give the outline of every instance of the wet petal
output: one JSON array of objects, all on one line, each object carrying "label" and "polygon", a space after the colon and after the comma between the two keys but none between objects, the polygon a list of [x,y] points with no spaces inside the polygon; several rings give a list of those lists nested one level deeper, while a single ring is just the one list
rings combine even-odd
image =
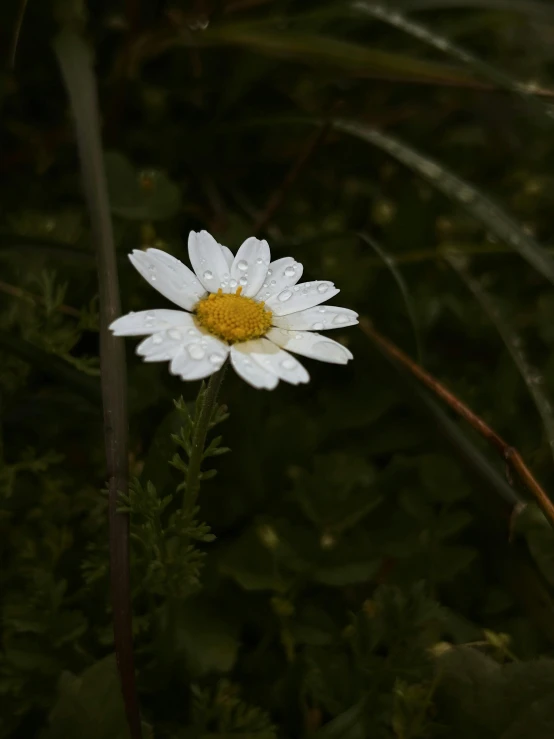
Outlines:
[{"label": "wet petal", "polygon": [[344,328],[358,323],[358,314],[352,310],[336,306],[321,305],[284,316],[274,316],[273,321],[273,325],[280,328],[291,330],[316,330],[316,331],[340,328]]},{"label": "wet petal", "polygon": [[303,265],[297,262],[291,257],[284,257],[270,263],[265,280],[255,298],[257,301],[266,301],[273,296],[278,294],[287,287],[291,287],[297,283],[301,277],[303,272]]},{"label": "wet petal", "polygon": [[215,337],[208,334],[200,334],[198,338],[186,343],[171,361],[170,372],[186,380],[195,380],[209,376],[221,368],[229,353],[229,346]]},{"label": "wet petal", "polygon": [[318,333],[310,331],[290,331],[278,328],[272,328],[267,332],[266,337],[277,345],[288,351],[325,362],[340,364],[345,364],[354,357],[351,352],[341,344]]},{"label": "wet petal", "polygon": [[110,324],[109,328],[115,336],[136,336],[152,334],[158,332],[163,331],[172,327],[187,326],[194,326],[194,320],[191,314],[181,311],[166,309],[155,309],[148,311],[132,312],[120,317]]},{"label": "wet petal", "polygon": [[242,294],[247,297],[252,297],[256,295],[264,282],[270,262],[270,250],[267,241],[258,239],[254,237],[249,237],[241,246],[235,256],[231,270],[231,287],[234,292],[237,286],[242,286]]},{"label": "wet petal", "polygon": [[266,306],[272,311],[275,316],[281,316],[302,311],[322,303],[339,293],[339,289],[335,288],[334,283],[327,281],[314,281],[312,282],[302,283],[293,287],[287,287],[266,301]]},{"label": "wet petal", "polygon": [[231,346],[231,362],[236,372],[248,383],[254,387],[260,389],[274,389],[278,383],[279,379],[278,375],[268,369],[263,367],[250,356],[250,353],[246,344],[252,344],[256,342],[245,342]]},{"label": "wet petal", "polygon": [[192,271],[176,258],[166,252],[152,248],[145,251],[135,250],[129,256],[130,261],[141,275],[145,279],[157,290],[163,295],[177,305],[190,311],[205,293],[204,288]]},{"label": "wet petal", "polygon": [[295,358],[272,342],[262,337],[258,339],[246,342],[240,345],[242,351],[247,354],[261,367],[271,373],[275,374],[280,379],[293,384],[305,383],[309,381],[309,374],[305,369]]},{"label": "wet petal", "polygon": [[191,231],[189,235],[188,245],[189,257],[194,270],[202,285],[210,292],[217,292],[220,287],[226,292],[229,283],[230,273],[226,257],[220,244],[205,230],[198,233]]}]

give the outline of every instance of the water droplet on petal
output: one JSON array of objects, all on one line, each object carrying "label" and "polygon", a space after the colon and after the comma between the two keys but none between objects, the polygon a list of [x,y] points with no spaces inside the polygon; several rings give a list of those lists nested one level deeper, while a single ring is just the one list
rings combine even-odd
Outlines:
[{"label": "water droplet on petal", "polygon": [[150,280],[153,282],[155,282],[157,278],[156,277],[155,275],[151,275]]},{"label": "water droplet on petal", "polygon": [[297,333],[294,338],[298,340],[302,339],[302,334],[298,333]]},{"label": "water droplet on petal", "polygon": [[180,331],[176,329],[170,329],[168,332],[168,336],[172,339],[177,340],[181,340],[182,336]]},{"label": "water droplet on petal", "polygon": [[273,272],[271,269],[268,269],[267,274],[269,276],[271,276]]},{"label": "water droplet on petal", "polygon": [[218,366],[224,361],[225,357],[221,354],[216,353],[212,353],[211,355],[210,353],[209,359],[210,363],[214,365],[214,366]]},{"label": "water droplet on petal", "polygon": [[233,279],[231,279],[229,284],[231,288],[236,288],[238,284],[237,280]]},{"label": "water droplet on petal", "polygon": [[296,270],[295,266],[291,265],[287,267],[286,267],[284,271],[284,275],[289,278],[294,276]]},{"label": "water droplet on petal", "polygon": [[274,287],[276,285],[276,281],[275,280],[271,280],[269,284],[270,284],[270,286]]},{"label": "water droplet on petal", "polygon": [[349,323],[349,317],[345,314],[339,314],[334,317],[333,322],[334,324],[339,325],[343,325],[347,323]]},{"label": "water droplet on petal", "polygon": [[189,328],[188,333],[190,336],[194,336],[198,335],[196,330],[194,329],[190,329]]},{"label": "water droplet on petal", "polygon": [[293,293],[289,290],[284,290],[279,294],[278,298],[280,302],[285,302],[291,298]]},{"label": "water droplet on petal", "polygon": [[152,343],[156,345],[158,345],[162,343],[163,339],[163,337],[159,334],[155,334],[152,338]]},{"label": "water droplet on petal", "polygon": [[245,272],[248,268],[248,263],[244,260],[240,260],[237,265],[237,267],[240,271]]},{"label": "water droplet on petal", "polygon": [[205,351],[200,344],[193,344],[188,347],[188,352],[191,358],[195,360],[199,360],[203,359],[205,355]]},{"label": "water droplet on petal", "polygon": [[150,313],[147,313],[144,318],[145,322],[151,322],[155,320],[155,315]]},{"label": "water droplet on petal", "polygon": [[319,307],[318,312],[320,313],[324,313],[326,312],[326,308],[322,307]]},{"label": "water droplet on petal", "polygon": [[322,330],[323,328],[323,323],[319,322],[315,322],[317,323],[312,324],[312,329],[315,330]]},{"label": "water droplet on petal", "polygon": [[296,362],[291,358],[285,358],[281,363],[281,367],[286,370],[292,370],[296,367]]},{"label": "water droplet on petal", "polygon": [[206,280],[212,280],[213,278],[213,274],[210,270],[206,270],[203,274],[203,278]]},{"label": "water droplet on petal", "polygon": [[260,257],[256,259],[256,263],[259,265],[263,264],[263,259]]},{"label": "water droplet on petal", "polygon": [[322,283],[318,285],[317,289],[318,293],[322,294],[328,291],[329,287],[330,287],[329,283]]},{"label": "water droplet on petal", "polygon": [[244,286],[245,285],[248,283],[248,279],[246,276],[242,276],[239,281],[240,285]]}]

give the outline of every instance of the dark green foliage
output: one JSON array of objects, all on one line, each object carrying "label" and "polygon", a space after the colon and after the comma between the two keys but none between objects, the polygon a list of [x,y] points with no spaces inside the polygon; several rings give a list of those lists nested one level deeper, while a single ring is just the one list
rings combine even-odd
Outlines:
[{"label": "dark green foliage", "polygon": [[[554,12],[547,0],[398,0],[393,3],[254,0],[23,3],[0,3],[0,138],[0,739],[128,739],[113,649],[98,330],[98,284],[69,103],[50,43],[62,23],[85,35],[94,47],[107,178],[124,312],[169,305],[137,275],[125,257],[131,249],[157,247],[185,261],[188,231],[206,229],[234,250],[258,226],[276,258],[291,254],[304,264],[306,279],[332,279],[342,291],[337,303],[357,310],[443,382],[520,452],[549,496],[554,488],[551,397],[554,391],[552,40]],[[145,739],[546,739],[554,734],[554,534],[549,523],[504,460],[432,395],[386,360],[359,330],[332,332],[356,357],[346,368],[307,361],[311,384],[256,392],[228,371],[212,415],[202,416],[209,388],[170,376],[166,363],[140,363],[128,345],[130,487],[121,491],[120,510],[130,513],[134,648]]]}]

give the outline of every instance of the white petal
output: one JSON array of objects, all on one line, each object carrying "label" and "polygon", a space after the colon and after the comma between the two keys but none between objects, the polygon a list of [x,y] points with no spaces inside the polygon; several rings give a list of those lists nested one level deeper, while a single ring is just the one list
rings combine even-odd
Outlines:
[{"label": "white petal", "polygon": [[231,362],[236,372],[247,382],[254,387],[260,389],[274,389],[278,383],[279,379],[276,374],[263,367],[251,357],[246,344],[252,344],[256,342],[244,342],[231,346]]},{"label": "white petal", "polygon": [[301,277],[303,272],[303,265],[297,262],[291,257],[283,257],[270,263],[265,280],[255,299],[259,301],[266,301],[272,296],[278,294],[285,288],[295,285]]},{"label": "white petal", "polygon": [[305,383],[309,381],[309,374],[301,364],[293,357],[274,343],[262,337],[258,339],[245,342],[239,345],[241,351],[250,356],[261,368],[266,370],[271,373],[275,374],[278,378],[293,384]]},{"label": "white petal", "polygon": [[202,335],[199,340],[192,341],[183,346],[178,354],[172,359],[170,369],[172,374],[180,375],[183,380],[195,380],[209,376],[221,368],[229,353],[229,346],[215,337],[208,335]]},{"label": "white petal", "polygon": [[258,239],[254,237],[249,237],[241,246],[235,256],[231,270],[231,280],[233,280],[233,291],[239,284],[242,288],[242,294],[247,297],[252,297],[256,295],[264,282],[270,262],[270,250],[267,241]]},{"label": "white petal", "polygon": [[185,337],[188,331],[195,331],[195,329],[183,329],[171,328],[169,330],[158,332],[150,336],[139,344],[136,349],[136,353],[143,357],[144,361],[148,362],[161,361],[168,361],[178,354],[185,341]]},{"label": "white petal", "polygon": [[120,317],[110,324],[109,328],[115,336],[136,336],[152,334],[158,332],[174,327],[185,326],[194,326],[194,320],[191,314],[181,311],[166,309],[155,309],[148,311],[143,311],[130,313]]},{"label": "white petal", "polygon": [[217,292],[220,287],[226,292],[230,276],[230,272],[225,255],[221,246],[208,232],[202,231],[198,233],[191,231],[189,235],[188,244],[189,257],[193,268],[203,286],[210,292]]},{"label": "white petal", "polygon": [[271,328],[266,334],[267,338],[279,346],[294,353],[329,363],[345,364],[354,357],[351,352],[341,344],[320,334],[309,331],[289,331],[278,328]]},{"label": "white petal", "polygon": [[344,328],[358,323],[358,315],[356,312],[346,308],[326,305],[327,306],[317,306],[288,315],[282,316],[274,316],[273,321],[273,325],[280,328],[291,330],[326,330],[340,328]]},{"label": "white petal", "polygon": [[339,291],[332,282],[324,281],[316,281],[299,284],[292,287],[287,287],[276,295],[274,295],[266,301],[266,306],[272,311],[275,316],[282,316],[308,309],[321,303],[335,296]]},{"label": "white petal", "polygon": [[158,249],[150,248],[145,251],[135,250],[129,256],[130,261],[141,275],[145,279],[160,293],[180,307],[191,310],[201,297],[205,295],[205,291],[193,272],[181,262],[171,255]]},{"label": "white petal", "polygon": [[234,256],[232,252],[227,246],[221,245],[222,250],[230,272],[231,267],[234,259]]}]

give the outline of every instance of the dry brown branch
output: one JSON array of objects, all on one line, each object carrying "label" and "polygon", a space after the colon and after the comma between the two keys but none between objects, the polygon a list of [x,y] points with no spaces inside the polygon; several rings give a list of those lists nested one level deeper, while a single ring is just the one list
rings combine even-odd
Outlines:
[{"label": "dry brown branch", "polygon": [[363,332],[388,355],[397,361],[436,395],[449,405],[457,414],[463,418],[498,451],[507,464],[509,464],[530,492],[553,527],[554,527],[554,505],[543,489],[534,477],[517,450],[509,444],[468,407],[434,377],[419,365],[388,339],[375,330],[371,322],[366,318],[360,318],[360,326]]}]

